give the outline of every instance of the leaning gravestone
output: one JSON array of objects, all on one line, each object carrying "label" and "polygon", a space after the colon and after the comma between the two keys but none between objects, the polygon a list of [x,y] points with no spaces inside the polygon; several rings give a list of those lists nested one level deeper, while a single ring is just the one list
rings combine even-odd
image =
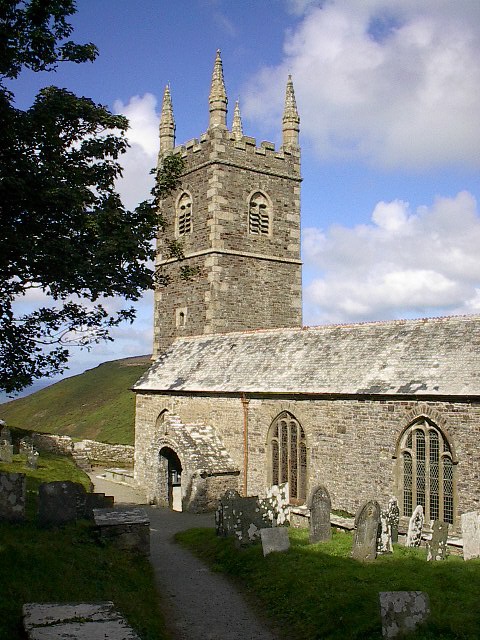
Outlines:
[{"label": "leaning gravestone", "polygon": [[0,440],[0,462],[12,463],[13,459],[13,445],[5,440]]},{"label": "leaning gravestone", "polygon": [[265,556],[272,552],[283,552],[288,550],[290,546],[288,531],[288,528],[284,527],[275,527],[271,528],[260,529],[260,535],[262,543],[263,555]]},{"label": "leaning gravestone", "polygon": [[373,500],[368,502],[357,512],[356,521],[356,527],[352,551],[352,558],[360,560],[375,560],[377,553],[377,539],[380,520],[380,506],[378,502]]},{"label": "leaning gravestone", "polygon": [[26,485],[26,478],[25,474],[17,473],[10,473],[0,472],[0,520],[13,521],[19,521],[25,519]]},{"label": "leaning gravestone", "polygon": [[377,544],[377,554],[382,555],[388,554],[393,552],[391,529],[389,522],[388,516],[388,512],[382,510],[380,514],[380,521],[378,533]]},{"label": "leaning gravestone", "polygon": [[480,511],[473,511],[461,515],[463,545],[463,555],[465,560],[467,560],[480,557]]},{"label": "leaning gravestone", "polygon": [[1,430],[0,431],[0,441],[3,440],[7,441],[10,444],[12,444],[12,436],[10,430],[7,426],[3,426]]},{"label": "leaning gravestone", "polygon": [[398,543],[398,531],[400,516],[400,512],[397,499],[395,497],[391,497],[388,503],[387,512],[387,516],[390,527],[391,533],[391,538],[392,544]]},{"label": "leaning gravestone", "polygon": [[433,524],[433,528],[431,540],[427,542],[427,561],[445,560],[447,553],[448,525],[449,524],[439,520],[435,520]]},{"label": "leaning gravestone", "polygon": [[328,491],[324,485],[319,485],[312,493],[308,503],[310,510],[310,532],[309,539],[310,543],[324,542],[331,540],[331,524],[330,520],[331,500]]},{"label": "leaning gravestone", "polygon": [[38,463],[39,453],[32,446],[32,448],[27,454],[27,466],[32,469],[36,469],[38,465]]},{"label": "leaning gravestone", "polygon": [[415,509],[410,519],[409,524],[405,546],[408,547],[419,547],[421,543],[423,526],[424,524],[424,516],[423,509],[422,505],[418,505]]},{"label": "leaning gravestone", "polygon": [[417,626],[425,621],[430,614],[428,594],[418,591],[396,591],[391,592],[380,592],[379,594],[382,625],[382,632],[383,638],[395,638],[409,634],[414,631]]},{"label": "leaning gravestone", "polygon": [[39,511],[38,509],[39,522],[42,526],[57,525],[61,525],[75,520],[83,515],[85,511],[86,495],[85,488],[79,483],[68,481],[55,481],[40,484],[39,489]]}]

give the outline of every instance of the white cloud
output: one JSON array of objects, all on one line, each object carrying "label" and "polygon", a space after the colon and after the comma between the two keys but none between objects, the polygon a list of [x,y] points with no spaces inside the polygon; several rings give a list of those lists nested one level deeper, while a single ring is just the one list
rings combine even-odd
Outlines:
[{"label": "white cloud", "polygon": [[120,159],[123,169],[123,176],[117,183],[118,190],[126,207],[131,209],[150,196],[150,191],[154,183],[153,177],[149,172],[156,165],[159,146],[159,134],[158,130],[159,118],[156,112],[157,99],[151,94],[147,93],[143,97],[133,96],[126,105],[118,99],[114,105],[115,112],[124,115],[129,119],[130,127],[127,132],[127,137],[131,146],[125,154]]},{"label": "white cloud", "polygon": [[461,192],[454,198],[439,198],[429,207],[424,206],[411,213],[407,202],[377,203],[371,217],[371,223],[350,228],[334,226],[325,231],[314,228],[305,229],[303,240],[304,259],[306,267],[322,275],[313,279],[303,292],[307,323],[356,321],[454,313],[472,313],[480,311],[480,262],[477,257],[480,244],[480,216],[474,196],[467,192]]},{"label": "white cloud", "polygon": [[444,163],[479,164],[480,128],[477,123],[480,110],[480,1],[460,0],[454,3],[443,0],[332,0],[319,6],[305,0],[291,1],[290,8],[306,12],[299,26],[286,36],[283,62],[275,68],[265,68],[251,81],[243,107],[245,116],[269,123],[278,123],[283,105],[283,89],[288,73],[292,73],[300,112],[303,139],[309,138],[320,158],[362,158],[381,166],[423,168]]}]

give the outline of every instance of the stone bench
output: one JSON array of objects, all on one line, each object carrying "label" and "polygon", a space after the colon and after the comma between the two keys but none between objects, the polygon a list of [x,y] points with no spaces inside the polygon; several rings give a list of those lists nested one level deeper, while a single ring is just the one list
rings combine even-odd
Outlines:
[{"label": "stone bench", "polygon": [[141,640],[138,636],[119,613],[115,610],[113,602],[108,601],[97,603],[28,603],[23,606],[24,629],[29,640],[60,640],[66,638],[74,638],[78,640]]},{"label": "stone bench", "polygon": [[150,521],[144,509],[138,508],[118,508],[110,509],[94,509],[93,513],[95,526],[100,538],[111,542],[116,545],[119,549],[126,551],[131,551],[143,555],[148,556],[150,552]]}]

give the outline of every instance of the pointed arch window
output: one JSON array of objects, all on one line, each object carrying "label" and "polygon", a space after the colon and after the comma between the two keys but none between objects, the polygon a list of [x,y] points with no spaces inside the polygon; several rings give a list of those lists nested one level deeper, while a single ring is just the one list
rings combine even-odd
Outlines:
[{"label": "pointed arch window", "polygon": [[270,428],[268,445],[270,462],[269,467],[269,484],[278,484],[289,482],[290,502],[294,504],[301,504],[305,502],[306,496],[307,455],[305,435],[303,428],[293,415],[288,412],[283,412],[275,419]]},{"label": "pointed arch window", "polygon": [[256,192],[251,197],[249,203],[249,233],[255,235],[271,235],[271,207],[268,199],[266,195],[260,192]]},{"label": "pointed arch window", "polygon": [[402,437],[398,459],[400,468],[401,488],[400,502],[402,506],[402,512],[404,516],[410,517],[417,505],[422,505],[425,515],[425,521],[438,519],[453,524],[454,520],[454,511],[455,479],[451,448],[447,440],[437,427],[426,420],[422,419],[412,424]]},{"label": "pointed arch window", "polygon": [[182,236],[192,232],[192,197],[185,191],[178,200],[176,210],[176,230],[178,236]]}]

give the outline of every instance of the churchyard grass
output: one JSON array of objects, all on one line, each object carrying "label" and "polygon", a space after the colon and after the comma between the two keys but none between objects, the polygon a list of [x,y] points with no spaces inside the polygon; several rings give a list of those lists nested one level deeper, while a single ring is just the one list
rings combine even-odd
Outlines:
[{"label": "churchyard grass", "polygon": [[393,554],[379,557],[374,561],[364,563],[351,559],[352,534],[335,532],[331,542],[308,544],[308,530],[289,529],[291,548],[287,553],[272,553],[263,558],[261,543],[242,549],[236,549],[233,539],[217,537],[212,529],[195,529],[177,534],[177,540],[207,562],[214,570],[226,573],[237,581],[254,606],[271,619],[288,640],[345,639],[378,639],[382,637],[378,593],[382,591],[423,591],[429,594],[432,613],[429,623],[410,637],[418,640],[467,639],[480,638],[480,618],[478,614],[478,603],[480,599],[480,560],[465,561],[459,556],[449,556],[446,561],[426,563],[426,549],[411,549],[396,545]]},{"label": "churchyard grass", "polygon": [[40,482],[58,480],[73,480],[89,487],[89,478],[68,459],[50,454],[41,453],[37,469],[26,469],[23,461],[16,455],[12,464],[0,463],[0,471],[23,472],[27,474],[28,505],[26,522],[13,524],[0,521],[0,640],[23,638],[21,613],[23,604],[29,602],[72,602],[79,601],[94,602],[111,600],[144,640],[163,640],[167,638],[152,569],[146,558],[119,551],[109,544],[99,544],[94,537],[91,523],[82,521],[59,528],[43,529],[37,525],[35,515],[35,495]]}]

